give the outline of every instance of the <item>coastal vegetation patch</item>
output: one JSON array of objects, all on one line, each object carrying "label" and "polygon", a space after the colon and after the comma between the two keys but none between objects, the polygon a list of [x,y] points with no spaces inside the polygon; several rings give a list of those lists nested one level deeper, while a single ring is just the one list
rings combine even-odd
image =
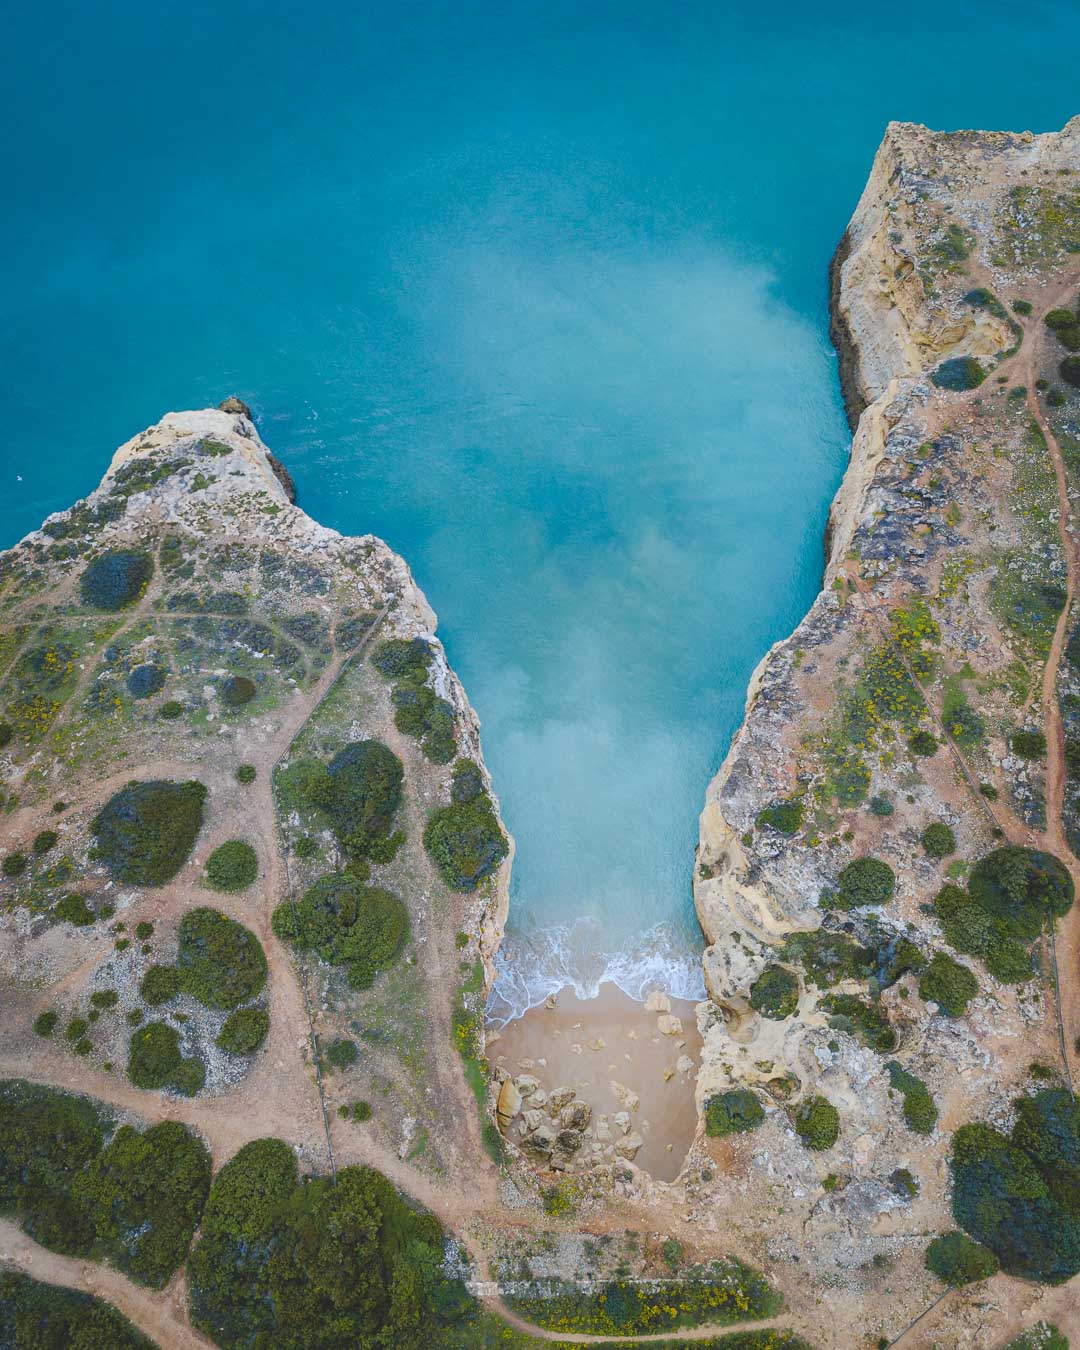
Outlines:
[{"label": "coastal vegetation patch", "polygon": [[80,579],[80,591],[83,601],[92,608],[109,612],[117,612],[133,605],[143,594],[153,574],[153,562],[147,553],[124,549],[113,549],[103,553],[91,561],[84,570]]},{"label": "coastal vegetation patch", "polygon": [[171,1089],[183,1096],[194,1096],[205,1084],[205,1066],[197,1057],[183,1057],[178,1029],[162,1022],[149,1022],[138,1027],[132,1034],[129,1046],[127,1073],[130,1080],[137,1087],[149,1090]]},{"label": "coastal vegetation patch", "polygon": [[97,1347],[106,1347],[110,1350],[156,1350],[156,1343],[141,1333],[116,1308],[95,1296],[55,1285],[44,1283],[12,1270],[0,1272],[0,1343],[8,1350],[93,1350]]},{"label": "coastal vegetation patch", "polygon": [[904,1121],[912,1131],[924,1135],[933,1133],[938,1117],[938,1111],[931,1094],[925,1083],[894,1061],[887,1065],[892,1090],[902,1095]]},{"label": "coastal vegetation patch", "polygon": [[210,907],[200,907],[186,913],[180,924],[177,969],[181,989],[210,1009],[228,1011],[256,996],[266,986],[267,962],[262,946],[255,934],[241,924]]},{"label": "coastal vegetation patch", "polygon": [[207,860],[207,880],[214,889],[231,892],[245,889],[254,883],[258,873],[258,859],[254,848],[244,840],[230,840],[216,848]]},{"label": "coastal vegetation patch", "polygon": [[346,966],[351,987],[369,989],[378,974],[396,962],[409,933],[408,913],[401,899],[391,891],[365,883],[346,872],[326,874],[310,887],[299,903],[285,902],[275,908],[271,919],[274,935],[300,952],[313,952],[329,964]]},{"label": "coastal vegetation patch", "polygon": [[436,693],[427,682],[434,653],[430,643],[420,637],[409,639],[389,639],[377,644],[370,661],[384,677],[394,681],[391,693],[395,724],[400,731],[418,740],[426,756],[435,763],[444,764],[453,758],[456,748],[453,705]]},{"label": "coastal vegetation patch", "polygon": [[128,784],[112,797],[93,820],[90,830],[96,841],[90,856],[102,861],[115,879],[132,885],[163,886],[175,877],[186,861],[202,826],[207,789],[198,781],[174,782],[163,779]]},{"label": "coastal vegetation patch", "polygon": [[325,765],[315,758],[297,759],[284,770],[280,782],[283,791],[316,811],[329,825],[346,857],[355,861],[389,862],[405,837],[401,832],[392,832],[394,819],[401,803],[404,772],[401,760],[379,740],[367,739],[348,744]]},{"label": "coastal vegetation patch", "polygon": [[731,1134],[749,1132],[757,1128],[764,1119],[764,1110],[758,1096],[749,1089],[733,1089],[709,1098],[705,1108],[705,1130],[708,1137],[724,1137]]}]

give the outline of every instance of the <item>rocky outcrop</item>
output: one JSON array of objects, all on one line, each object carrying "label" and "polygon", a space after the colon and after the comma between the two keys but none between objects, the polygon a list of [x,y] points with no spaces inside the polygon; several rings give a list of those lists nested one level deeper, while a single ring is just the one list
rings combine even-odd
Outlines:
[{"label": "rocky outcrop", "polygon": [[[945,878],[922,854],[918,838],[928,820],[947,820],[959,836],[957,858],[966,861],[991,848],[998,825],[974,780],[1012,801],[1005,734],[1026,709],[1002,688],[1002,672],[1025,663],[1037,673],[1043,641],[1014,628],[992,586],[1001,556],[1021,558],[1024,574],[1059,586],[1065,571],[1055,529],[1032,530],[1032,511],[1056,519],[1057,501],[1048,459],[1031,435],[1018,371],[1017,348],[1038,342],[1041,324],[1026,335],[1013,299],[1038,309],[1077,270],[1060,220],[1080,218],[1068,175],[1080,168],[1080,118],[1055,135],[936,132],[909,124],[891,123],[831,268],[832,330],[853,438],[850,461],[830,512],[823,590],[796,631],[769,651],[751,679],[744,720],[705,798],[695,866],[694,901],[707,945],[702,959],[709,1002],[698,1007],[705,1048],[697,1087],[700,1105],[729,1087],[751,1086],[785,1107],[809,1091],[826,1092],[855,1136],[870,1131],[886,1151],[897,1130],[880,1059],[828,1013],[824,997],[838,991],[869,998],[882,990],[859,978],[827,987],[798,955],[790,937],[819,930],[884,951],[904,936],[929,953],[942,937],[927,907]],[[910,974],[887,986],[880,999],[896,1031],[896,1044],[934,1045],[954,1061],[927,1060],[920,1071],[943,1085],[958,1074],[990,1096],[1018,1073],[1022,1054],[985,1077],[986,1047],[919,1000]],[[887,859],[897,876],[896,898],[880,910],[838,913],[826,900],[845,864],[867,853]],[[768,964],[787,963],[799,976],[798,1011],[773,1022],[752,1007],[752,988]],[[881,663],[888,667],[891,699],[906,680],[903,662],[923,650],[896,616],[905,607],[927,621],[923,675],[905,712],[876,704]],[[994,1016],[1030,1049],[1046,1028],[1015,993],[978,971]],[[944,360],[973,356],[989,378],[980,391],[950,392],[929,378]],[[959,698],[978,711],[979,741],[964,752],[941,728],[942,708]],[[924,761],[906,750],[906,738],[921,724],[947,747]],[[773,824],[778,804],[791,809],[782,829]],[[1038,478],[1039,502],[1018,502]]]}]

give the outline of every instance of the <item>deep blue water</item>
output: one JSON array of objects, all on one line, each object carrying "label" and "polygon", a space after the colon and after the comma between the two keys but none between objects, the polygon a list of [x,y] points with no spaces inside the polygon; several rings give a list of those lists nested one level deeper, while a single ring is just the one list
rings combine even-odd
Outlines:
[{"label": "deep blue water", "polygon": [[944,127],[1056,128],[1079,109],[1080,7],[1072,0],[913,2],[898,10],[845,3],[513,3],[114,3],[7,8],[2,70],[3,448],[0,452],[0,545],[94,486],[113,447],[168,409],[201,406],[236,391],[254,406],[263,436],[296,474],[304,507],[343,532],[376,531],[407,556],[441,619],[441,634],[483,720],[486,752],[518,847],[512,925],[520,939],[587,916],[604,934],[579,929],[566,950],[636,953],[655,923],[674,924],[678,951],[696,947],[689,888],[697,811],[741,713],[747,676],[769,643],[797,623],[819,584],[823,520],[848,450],[827,330],[825,270],[890,117]]}]

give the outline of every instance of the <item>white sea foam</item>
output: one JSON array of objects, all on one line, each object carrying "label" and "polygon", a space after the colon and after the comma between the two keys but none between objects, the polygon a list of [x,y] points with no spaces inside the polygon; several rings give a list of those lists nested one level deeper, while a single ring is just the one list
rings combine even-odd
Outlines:
[{"label": "white sea foam", "polygon": [[611,982],[633,1000],[643,1001],[652,990],[660,990],[676,998],[699,1000],[706,996],[702,973],[700,949],[690,949],[668,924],[658,924],[628,946],[614,952],[602,950],[603,929],[596,919],[584,918],[571,923],[541,930],[528,936],[507,934],[496,960],[496,976],[487,1007],[488,1023],[499,1029],[564,988],[571,987],[580,999],[597,998],[602,983]]}]

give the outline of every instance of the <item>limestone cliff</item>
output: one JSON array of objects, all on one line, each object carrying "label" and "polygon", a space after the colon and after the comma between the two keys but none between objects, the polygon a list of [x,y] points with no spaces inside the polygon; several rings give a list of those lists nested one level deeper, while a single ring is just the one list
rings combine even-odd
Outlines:
[{"label": "limestone cliff", "polygon": [[[1042,321],[1048,311],[1076,304],[1080,240],[1080,118],[1057,134],[936,133],[917,125],[891,123],[832,268],[833,333],[854,437],[849,465],[831,510],[823,591],[795,632],[765,655],[749,686],[745,718],[705,799],[693,882],[710,1000],[698,1009],[706,1044],[697,1092],[701,1104],[732,1086],[759,1088],[770,1105],[767,1175],[805,1179],[789,1109],[809,1094],[824,1094],[840,1111],[841,1135],[828,1164],[860,1184],[824,1207],[849,1256],[869,1215],[898,1209],[885,1181],[891,1169],[918,1156],[935,1179],[936,1198],[900,1207],[889,1222],[899,1231],[941,1214],[945,1134],[919,1139],[905,1127],[884,1061],[891,1056],[926,1082],[949,1125],[996,1110],[1022,1087],[1031,1060],[1042,1057],[1064,1070],[1052,983],[996,980],[972,955],[951,950],[933,901],[1003,840],[1063,850],[1052,785],[1058,771],[1054,690],[1071,600],[1072,552],[1058,527],[1072,487],[1057,452],[1075,431],[1077,402],[1057,372],[1065,353]],[[980,990],[962,1015],[947,1016],[921,990],[919,971],[937,950],[971,969]],[[865,856],[887,863],[895,882],[869,904],[844,896],[843,869]],[[784,1017],[754,988],[765,970],[779,967],[797,980],[797,1009]],[[1051,739],[1046,761],[1018,756],[1012,739],[1021,728],[1044,728]],[[953,843],[938,857],[920,841],[928,824],[946,825]],[[808,1234],[825,1220],[818,1208]]]}]

